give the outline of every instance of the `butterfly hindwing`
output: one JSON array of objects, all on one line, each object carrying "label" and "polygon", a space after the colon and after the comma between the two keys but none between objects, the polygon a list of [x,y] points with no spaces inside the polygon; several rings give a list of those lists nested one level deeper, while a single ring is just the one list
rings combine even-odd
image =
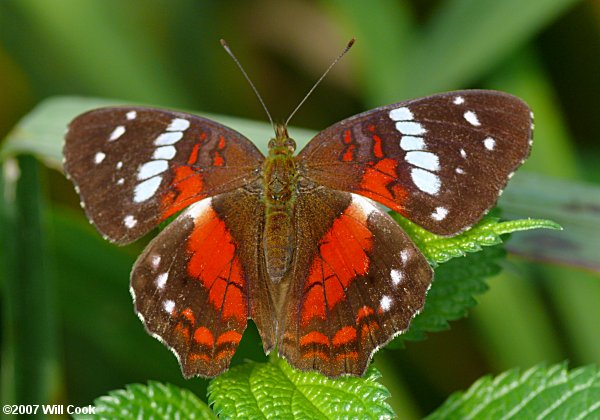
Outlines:
[{"label": "butterfly hindwing", "polygon": [[433,274],[428,262],[401,228],[384,212],[359,195],[317,187],[313,191],[302,194],[297,201],[295,211],[297,243],[294,263],[289,273],[290,288],[282,312],[285,320],[280,324],[279,351],[294,367],[305,370],[317,370],[331,377],[347,374],[362,375],[375,351],[408,327],[412,318],[422,308]]},{"label": "butterfly hindwing", "polygon": [[119,243],[127,243],[136,239],[165,219],[200,199],[240,187],[256,177],[256,173],[264,157],[252,143],[240,134],[211,120],[185,113],[137,107],[110,107],[87,112],[72,121],[67,132],[64,150],[66,172],[78,189],[88,217],[105,237]]},{"label": "butterfly hindwing", "polygon": [[136,310],[149,332],[170,347],[179,360],[183,373],[186,377],[197,376],[212,377],[226,370],[236,350],[251,314],[261,329],[266,347],[268,342],[275,343],[271,330],[273,311],[269,306],[269,298],[258,256],[264,208],[257,196],[240,189],[194,203],[180,215],[149,244],[134,266],[131,276],[131,288]]},{"label": "butterfly hindwing", "polygon": [[298,155],[297,160],[302,175],[322,185],[367,196],[397,211],[428,230],[441,235],[453,235],[475,224],[494,204],[511,175],[529,154],[532,132],[532,115],[526,104],[516,97],[499,92],[470,90],[447,93],[381,107],[344,120],[319,133]]}]

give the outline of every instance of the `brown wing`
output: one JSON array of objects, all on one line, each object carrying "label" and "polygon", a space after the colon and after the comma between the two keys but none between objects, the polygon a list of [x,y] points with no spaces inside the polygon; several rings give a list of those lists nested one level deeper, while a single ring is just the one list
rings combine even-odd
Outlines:
[{"label": "brown wing", "polygon": [[232,192],[205,199],[192,205],[154,239],[139,258],[131,274],[131,289],[137,312],[149,333],[169,347],[179,360],[184,376],[214,377],[227,369],[240,341],[249,316],[253,317],[261,332],[266,350],[270,350],[275,343],[273,313],[261,261],[261,241],[264,218],[264,208],[257,196],[242,188]]},{"label": "brown wing", "polygon": [[422,308],[433,273],[426,260],[404,232],[387,214],[374,206],[366,199],[358,195],[317,187],[300,195],[296,204],[295,216],[297,237],[296,252],[288,280],[290,289],[282,309],[283,320],[279,327],[279,353],[297,368],[304,370],[315,369],[331,377],[347,374],[358,375],[363,374],[374,352],[408,327],[412,318]]},{"label": "brown wing", "polygon": [[200,199],[235,189],[255,178],[264,157],[252,143],[240,134],[213,121],[185,113],[136,107],[98,109],[81,115],[70,123],[64,148],[64,169],[76,186],[89,219],[107,239],[123,244],[133,241],[154,227],[161,221]]},{"label": "brown wing", "polygon": [[316,182],[335,189],[357,193],[373,199],[404,215],[426,229],[438,234],[453,235],[472,226],[491,208],[514,171],[523,163],[530,151],[532,128],[532,115],[526,104],[516,97],[499,92],[474,90],[452,92],[381,107],[344,120],[319,133],[300,153],[297,158],[300,174]]}]

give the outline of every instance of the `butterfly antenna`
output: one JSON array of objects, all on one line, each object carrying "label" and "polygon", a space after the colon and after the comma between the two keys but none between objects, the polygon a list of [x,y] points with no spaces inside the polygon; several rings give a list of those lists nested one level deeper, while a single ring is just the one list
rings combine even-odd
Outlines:
[{"label": "butterfly antenna", "polygon": [[220,39],[221,44],[225,50],[231,57],[239,68],[242,73],[252,88],[261,104],[267,115],[273,130],[275,133],[275,126],[272,118],[267,107],[266,106],[261,96],[258,91],[241,64],[231,50],[229,46],[224,39]]},{"label": "butterfly antenna", "polygon": [[355,38],[352,38],[348,43],[344,49],[334,61],[330,65],[322,75],[308,92],[297,106],[291,113],[285,122],[285,126],[286,128],[289,122],[298,110],[304,103],[320,83],[334,66],[349,50],[355,42]]}]

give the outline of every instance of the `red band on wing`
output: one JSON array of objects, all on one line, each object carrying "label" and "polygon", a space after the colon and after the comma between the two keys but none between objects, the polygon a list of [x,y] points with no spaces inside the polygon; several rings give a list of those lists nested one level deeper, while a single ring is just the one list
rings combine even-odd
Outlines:
[{"label": "red band on wing", "polygon": [[165,194],[162,200],[162,212],[161,219],[164,220],[193,203],[205,197],[201,193],[204,187],[202,175],[190,166],[197,162],[200,144],[199,143],[194,146],[189,158],[187,165],[174,168],[174,174],[172,182],[172,189]]},{"label": "red band on wing", "polygon": [[352,161],[354,158],[354,152],[356,148],[356,146],[353,142],[351,130],[346,130],[343,137],[343,141],[347,146],[342,156],[342,160],[346,162]]},{"label": "red band on wing", "polygon": [[214,339],[213,335],[209,329],[205,327],[200,327],[195,330],[193,338],[198,344],[206,346],[210,348],[214,347]]},{"label": "red band on wing", "polygon": [[358,310],[356,320],[356,325],[360,324],[361,320],[370,316],[374,314],[374,310],[368,306],[363,306]]},{"label": "red band on wing", "polygon": [[368,271],[370,260],[368,254],[372,247],[372,235],[366,225],[367,216],[362,208],[352,204],[334,221],[330,229],[319,242],[319,250],[312,263],[309,275],[305,283],[305,298],[301,314],[301,325],[307,325],[315,316],[325,321],[326,315],[326,309],[331,309],[338,303],[345,298],[345,290],[355,277],[365,275]]},{"label": "red band on wing", "polygon": [[301,359],[313,359],[318,358],[330,363],[333,359],[337,362],[343,359],[351,359],[355,361],[359,359],[359,355],[357,351],[357,329],[353,326],[344,326],[337,331],[331,340],[324,333],[314,330],[304,335],[300,338],[299,345],[305,348],[301,349]]},{"label": "red band on wing", "polygon": [[203,353],[190,353],[188,356],[188,360],[191,362],[196,362],[200,361],[205,363],[209,363],[212,361],[210,357],[207,354]]},{"label": "red band on wing", "polygon": [[356,318],[356,324],[360,329],[360,333],[361,341],[369,340],[371,336],[376,330],[380,329],[379,323],[375,319],[375,311],[370,307],[365,305],[358,310]]},{"label": "red band on wing", "polygon": [[195,324],[195,318],[193,313],[191,309],[189,308],[185,308],[181,313],[181,315],[185,318],[193,325]]},{"label": "red band on wing", "polygon": [[374,141],[373,152],[373,153],[376,158],[381,158],[384,156],[382,148],[382,142],[381,138],[377,135],[375,134],[374,133],[372,137]]},{"label": "red band on wing", "polygon": [[176,324],[175,328],[175,332],[181,336],[185,341],[185,342],[189,343],[190,339],[190,326],[186,324],[182,321],[180,321]]},{"label": "red band on wing", "polygon": [[229,343],[238,344],[243,336],[241,334],[235,331],[227,331],[219,336],[216,342],[217,346],[221,345],[225,343]]},{"label": "red band on wing", "polygon": [[317,331],[313,331],[301,337],[300,341],[300,345],[302,346],[314,344],[319,344],[323,345],[328,346],[330,345],[328,337],[324,334]]},{"label": "red band on wing", "polygon": [[346,326],[337,331],[332,340],[332,344],[335,346],[343,345],[353,341],[356,341],[357,335],[356,329],[351,326]]},{"label": "red band on wing", "polygon": [[216,354],[215,359],[215,361],[218,361],[222,359],[231,359],[235,353],[235,350],[230,349],[226,349],[221,351],[220,351]]},{"label": "red band on wing", "polygon": [[227,319],[233,317],[241,324],[245,323],[247,318],[247,305],[245,297],[245,284],[234,241],[225,224],[211,208],[207,208],[196,220],[196,225],[188,240],[187,249],[191,256],[187,267],[188,275],[199,280],[208,292],[209,301],[217,311],[221,312],[222,318]]},{"label": "red band on wing", "polygon": [[[398,179],[397,168],[398,162],[390,158],[384,158],[368,166],[365,170],[360,187],[360,194],[373,199],[404,215],[404,209],[403,204],[406,200],[408,196],[408,192],[397,183]],[[374,147],[377,148],[377,142]]]},{"label": "red band on wing", "polygon": [[[302,310],[302,325],[306,325],[313,318],[317,317],[326,320],[325,307],[325,295],[322,282],[317,280],[312,288],[310,288],[306,294]],[[313,265],[312,270],[319,270],[321,267]],[[322,264],[320,259],[316,264]]]},{"label": "red band on wing", "polygon": [[224,166],[225,162],[225,161],[221,153],[221,152],[224,148],[226,142],[224,137],[220,135],[218,146],[217,144],[217,148],[218,149],[213,152],[213,162],[212,162],[214,166]]}]

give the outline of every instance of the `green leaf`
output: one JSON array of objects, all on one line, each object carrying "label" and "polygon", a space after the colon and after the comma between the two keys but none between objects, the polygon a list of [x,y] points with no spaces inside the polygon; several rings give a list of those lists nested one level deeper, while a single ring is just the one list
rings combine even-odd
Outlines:
[{"label": "green leaf", "polygon": [[142,418],[171,418],[194,419],[212,419],[216,418],[208,406],[191,392],[173,385],[150,381],[147,385],[135,384],[127,385],[125,389],[110,391],[108,395],[97,398],[94,402],[94,416],[87,415],[75,416],[76,419],[103,418],[137,419]]},{"label": "green leaf", "polygon": [[454,237],[442,237],[427,231],[397,214],[392,213],[393,217],[409,234],[430,262],[435,265],[440,264],[435,271],[434,281],[428,294],[424,310],[415,317],[408,332],[397,337],[387,348],[400,348],[405,340],[423,340],[427,333],[449,329],[448,321],[458,319],[465,316],[468,310],[476,305],[475,296],[488,290],[484,279],[500,272],[498,260],[505,255],[501,247],[482,248],[502,244],[501,235],[521,230],[541,228],[561,229],[556,223],[545,220],[517,220],[500,222],[498,218],[488,215],[472,228]]},{"label": "green leaf", "polygon": [[465,316],[468,310],[476,305],[475,296],[484,293],[488,288],[485,279],[500,272],[499,260],[505,256],[504,248],[498,246],[483,249],[480,253],[469,254],[462,258],[457,258],[439,266],[435,270],[434,280],[428,293],[424,310],[413,319],[409,331],[399,336],[385,348],[400,348],[406,340],[421,340],[425,338],[427,332],[434,332],[449,329],[449,321],[459,319]]},{"label": "green leaf", "polygon": [[520,231],[543,228],[561,230],[560,226],[554,222],[547,220],[536,220],[532,219],[505,221],[500,222],[498,218],[488,215],[470,229],[458,235],[451,237],[445,237],[434,234],[420,227],[397,214],[391,214],[394,218],[412,238],[427,258],[433,264],[442,263],[454,258],[463,256],[467,253],[480,251],[484,246],[496,245],[502,243],[500,236],[509,233]]},{"label": "green leaf", "polygon": [[510,370],[494,378],[487,376],[480,379],[466,392],[458,392],[450,396],[446,402],[428,417],[428,419],[481,418],[567,418],[572,419],[597,418],[600,414],[600,372],[594,365],[568,371],[564,363],[550,367],[536,366],[522,373],[517,369]]},{"label": "green leaf", "polygon": [[2,285],[0,306],[2,310],[2,383],[0,387],[2,400],[17,404],[30,403],[34,401],[48,401],[60,379],[57,336],[57,307],[54,292],[55,285],[50,254],[48,248],[48,226],[43,214],[47,205],[45,190],[44,169],[32,156],[24,155],[5,161],[0,167],[0,194],[0,281]]},{"label": "green leaf", "polygon": [[525,214],[533,217],[544,217],[557,221],[565,230],[561,232],[553,232],[545,230],[531,232],[526,235],[514,235],[507,248],[515,254],[538,259],[582,268],[600,273],[600,260],[597,253],[600,248],[600,186],[589,183],[579,182],[531,173],[517,173],[511,181],[511,188],[507,188],[500,201],[504,216],[515,218]]},{"label": "green leaf", "polygon": [[213,380],[209,386],[209,401],[218,416],[222,418],[256,418],[261,417],[284,418],[337,418],[341,415],[350,418],[390,418],[394,415],[386,400],[389,396],[388,390],[376,380],[381,376],[373,367],[369,369],[363,378],[345,377],[338,379],[330,379],[318,373],[297,371],[291,367],[284,360],[272,355],[268,364],[250,362],[232,369]]}]

